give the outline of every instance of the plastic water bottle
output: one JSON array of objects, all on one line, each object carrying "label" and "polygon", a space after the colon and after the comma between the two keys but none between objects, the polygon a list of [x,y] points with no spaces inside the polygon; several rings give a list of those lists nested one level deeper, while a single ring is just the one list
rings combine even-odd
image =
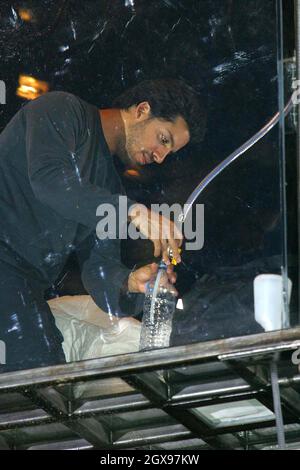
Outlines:
[{"label": "plastic water bottle", "polygon": [[140,342],[140,351],[168,347],[169,345],[172,328],[172,322],[176,304],[176,297],[173,286],[169,281],[166,271],[166,265],[161,263],[156,277],[148,283],[147,290],[145,294]]}]

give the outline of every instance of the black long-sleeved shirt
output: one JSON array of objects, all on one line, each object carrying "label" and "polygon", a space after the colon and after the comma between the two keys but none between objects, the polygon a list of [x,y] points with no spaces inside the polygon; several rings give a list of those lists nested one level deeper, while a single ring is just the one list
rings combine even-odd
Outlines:
[{"label": "black long-sleeved shirt", "polygon": [[24,106],[12,119],[0,135],[0,240],[32,267],[32,275],[37,275],[45,284],[52,285],[63,267],[70,252],[77,248],[82,267],[82,279],[85,287],[99,306],[104,310],[115,314],[122,315],[119,303],[119,291],[130,271],[120,263],[120,247],[119,240],[99,240],[96,235],[96,226],[100,219],[96,215],[97,207],[103,203],[111,203],[118,212],[119,204],[119,195],[124,192],[103,134],[100,117],[98,109],[75,96],[65,92],[50,92]]}]

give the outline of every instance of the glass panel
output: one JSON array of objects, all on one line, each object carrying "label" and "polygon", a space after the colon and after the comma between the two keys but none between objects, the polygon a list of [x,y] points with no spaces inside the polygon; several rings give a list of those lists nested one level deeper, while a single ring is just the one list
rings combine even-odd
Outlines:
[{"label": "glass panel", "polygon": [[[291,326],[299,325],[299,277],[298,248],[298,218],[299,204],[297,204],[297,197],[299,181],[298,156],[297,144],[299,132],[299,127],[297,115],[298,109],[296,98],[294,94],[294,106],[285,121],[285,172],[286,184],[285,188],[286,192],[287,224],[287,250],[288,276],[292,282],[292,290],[289,308]],[[299,69],[297,57],[299,57],[299,53],[295,53],[295,46],[299,50],[299,38],[296,45],[296,39],[299,34],[295,30],[298,2],[283,2],[283,37],[282,46],[284,61],[284,77],[285,103],[287,103],[291,95],[291,90],[297,90],[297,80],[299,76],[298,68]]]},{"label": "glass panel", "polygon": [[[282,113],[292,94],[297,65],[294,56],[294,2],[290,0],[248,0],[246,9],[244,0],[119,1],[93,0],[80,5],[53,0],[2,6],[0,18],[2,68],[0,78],[0,360],[0,372],[137,352],[141,349],[140,339],[144,294],[147,289],[149,326],[155,314],[169,315],[160,331],[157,323],[153,342],[146,349],[262,333],[299,324],[298,287],[296,128],[296,110],[294,106],[286,121]],[[155,256],[153,242],[145,239],[148,226],[143,217],[134,219],[143,236],[136,239],[125,230],[129,222],[127,209],[137,202],[149,208],[154,204],[180,204],[180,212],[201,181],[201,186],[190,207],[184,209],[182,260],[176,267],[178,299],[175,310],[169,282],[163,284],[156,311],[153,297],[157,270],[163,254]],[[170,82],[153,89],[141,82],[167,78],[186,81],[194,89]],[[138,94],[115,99],[131,87],[141,83]],[[120,381],[116,385],[122,394],[131,391],[130,386]],[[266,282],[272,287],[270,306],[266,302]],[[103,397],[109,393],[110,382],[103,382]],[[103,212],[105,203],[112,211],[112,219]],[[77,384],[77,399],[86,385]],[[289,316],[289,279],[292,286]],[[178,388],[190,394],[189,385]],[[95,396],[91,388],[85,396]]]},{"label": "glass panel", "polygon": [[221,427],[242,424],[246,424],[254,422],[266,421],[274,419],[274,415],[271,411],[256,400],[248,400],[232,403],[227,403],[225,408],[224,404],[220,405],[215,405],[193,409],[193,412],[202,418],[214,427]]}]

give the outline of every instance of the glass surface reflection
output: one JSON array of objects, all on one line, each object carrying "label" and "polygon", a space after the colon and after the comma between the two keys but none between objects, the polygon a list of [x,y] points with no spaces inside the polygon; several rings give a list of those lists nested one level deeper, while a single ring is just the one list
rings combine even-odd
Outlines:
[{"label": "glass surface reflection", "polygon": [[[0,296],[9,300],[11,315],[2,328],[18,340],[25,335],[36,339],[32,326],[46,336],[49,348],[56,344],[58,351],[52,361],[47,357],[39,365],[69,362],[137,352],[139,347],[144,295],[127,295],[128,277],[143,266],[159,262],[162,257],[154,257],[153,244],[147,239],[113,241],[89,238],[86,223],[90,208],[87,203],[85,215],[76,226],[72,224],[72,205],[65,209],[63,229],[55,232],[54,225],[76,183],[81,188],[101,176],[103,185],[111,196],[127,193],[129,200],[146,205],[178,203],[183,206],[192,192],[211,171],[258,132],[288,103],[292,92],[294,43],[292,2],[284,2],[283,18],[279,13],[277,0],[251,1],[245,10],[244,0],[160,1],[152,3],[145,0],[114,2],[94,0],[82,6],[53,1],[34,6],[23,1],[22,8],[3,6],[0,22],[1,37],[0,48],[3,64],[0,78],[6,86],[6,105],[0,107],[0,126],[2,131],[12,117],[35,95],[50,96],[46,90],[69,93],[69,116],[75,105],[74,95],[81,100],[77,115],[79,122],[86,102],[99,109],[111,109],[114,98],[130,87],[145,80],[169,77],[187,81],[195,90],[208,115],[205,134],[201,142],[192,143],[164,159],[163,154],[143,150],[139,156],[141,165],[135,168],[115,156],[105,159],[105,165],[100,168],[96,160],[85,165],[69,138],[70,154],[66,158],[68,171],[61,173],[61,185],[70,188],[58,206],[53,206],[45,199],[49,178],[41,187],[48,213],[40,224],[37,238],[29,235],[37,217],[30,204],[30,220],[22,226],[22,218],[29,205],[19,203],[24,200],[24,191],[6,191],[6,203],[10,206],[9,218],[14,228],[11,234],[3,216],[0,241]],[[169,344],[173,346],[259,333],[298,325],[298,264],[296,196],[297,190],[295,112],[293,108],[288,120],[283,119],[215,178],[193,202],[191,213],[196,221],[196,204],[204,204],[204,246],[198,250],[188,249],[186,239],[182,246],[181,261],[176,267],[178,299]],[[271,322],[262,321],[261,307],[255,312],[254,280],[260,275],[282,276],[283,282],[275,288],[278,298]],[[55,120],[62,95],[57,95],[50,132],[43,134],[42,143],[55,142],[54,136],[66,136],[65,119]],[[25,165],[21,170],[17,160],[8,159],[10,163],[3,170],[3,188],[16,183],[22,187],[20,174],[28,174]],[[97,135],[107,151],[107,144],[94,120],[77,130],[81,138],[81,151],[90,138]],[[33,346],[29,351],[21,350],[18,356],[26,358],[23,368],[36,367],[36,351]],[[33,269],[28,256],[32,246],[42,259]],[[87,272],[91,272],[102,282],[87,289]],[[17,92],[19,76],[27,78],[24,94]],[[35,128],[50,111],[48,107],[44,114],[34,116]],[[12,132],[11,141],[17,145],[22,137]],[[55,322],[57,330],[52,340],[47,336]],[[160,133],[161,145],[169,145],[168,137]],[[15,303],[17,297],[24,312],[19,316]],[[21,266],[22,274],[15,283],[15,270]],[[20,247],[17,257],[13,252],[15,239]],[[54,239],[59,241],[57,250],[52,249]],[[95,142],[94,156],[100,150]],[[66,232],[73,235],[65,242]],[[30,142],[38,140],[35,133]],[[77,204],[82,205],[84,193]]]}]

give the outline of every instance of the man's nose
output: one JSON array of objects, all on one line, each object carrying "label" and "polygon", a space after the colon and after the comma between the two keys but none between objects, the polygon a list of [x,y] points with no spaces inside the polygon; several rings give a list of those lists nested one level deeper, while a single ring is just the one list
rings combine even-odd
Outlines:
[{"label": "man's nose", "polygon": [[163,162],[167,156],[169,152],[169,150],[164,147],[163,147],[158,150],[154,151],[153,154],[155,162],[159,164],[163,163]]}]

